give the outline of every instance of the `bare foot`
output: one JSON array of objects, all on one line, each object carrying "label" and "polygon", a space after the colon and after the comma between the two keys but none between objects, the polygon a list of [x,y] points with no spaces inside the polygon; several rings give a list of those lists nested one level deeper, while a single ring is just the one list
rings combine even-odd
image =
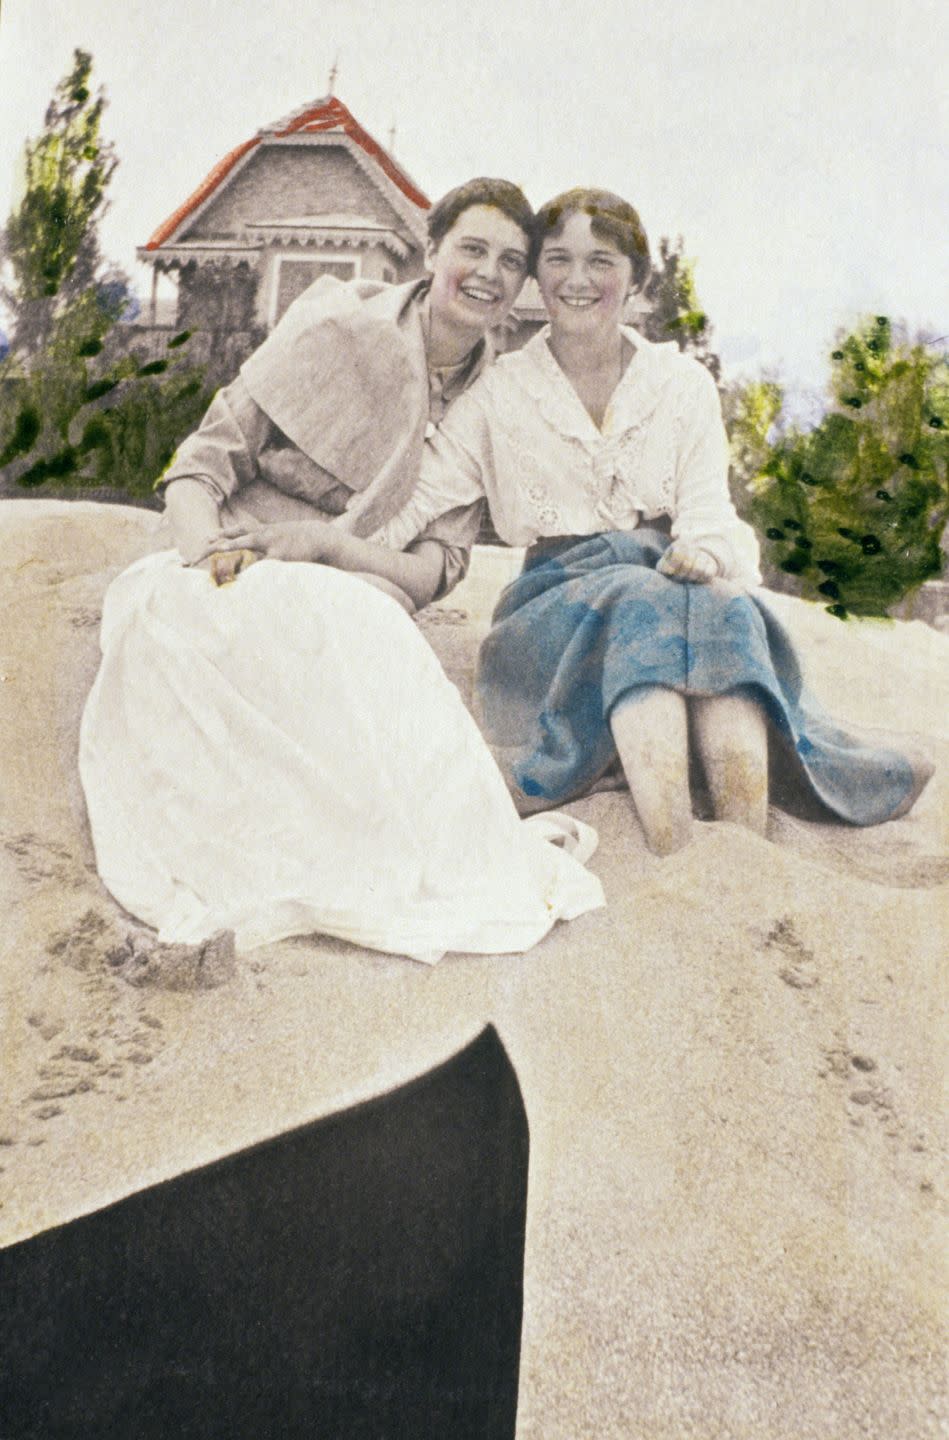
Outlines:
[{"label": "bare foot", "polygon": [[693,822],[691,811],[687,817],[681,815],[669,816],[667,820],[652,823],[648,829],[643,825],[647,845],[651,852],[662,859],[680,851],[693,839]]}]

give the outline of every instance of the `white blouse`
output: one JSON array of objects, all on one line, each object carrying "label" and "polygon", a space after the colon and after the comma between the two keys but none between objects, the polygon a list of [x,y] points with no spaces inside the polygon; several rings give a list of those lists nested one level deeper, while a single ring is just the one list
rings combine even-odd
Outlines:
[{"label": "white blouse", "polygon": [[653,344],[628,327],[622,329],[635,351],[598,428],[550,350],[545,328],[521,349],[502,356],[455,403],[426,443],[419,483],[403,510],[371,538],[402,549],[436,516],[486,495],[495,529],[505,544],[522,547],[542,537],[591,534],[606,530],[629,530],[660,516],[670,517],[672,537],[699,545],[716,559],[721,576],[748,586],[760,583],[758,543],[752,529],[738,518],[728,492],[728,448],[716,388],[709,372],[673,344]]}]

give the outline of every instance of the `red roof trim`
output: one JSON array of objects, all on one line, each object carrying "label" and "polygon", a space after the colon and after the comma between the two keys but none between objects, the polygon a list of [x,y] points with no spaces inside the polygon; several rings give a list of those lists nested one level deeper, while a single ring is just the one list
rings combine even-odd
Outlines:
[{"label": "red roof trim", "polygon": [[202,183],[192,194],[152,235],[144,248],[148,250],[155,250],[169,238],[188,215],[202,203],[220,184],[238,161],[250,150],[260,144],[260,137],[254,137],[231,151],[215,166]]},{"label": "red roof trim", "polygon": [[152,235],[144,248],[148,251],[157,250],[195,209],[210,197],[242,157],[269,135],[282,139],[297,134],[305,134],[340,129],[362,149],[413,204],[424,210],[430,209],[430,201],[406,176],[382,147],[358,123],[342,102],[333,96],[301,114],[281,130],[266,131],[232,150],[216,165],[197,189]]},{"label": "red roof trim", "polygon": [[314,133],[339,127],[372,158],[410,201],[422,209],[430,209],[430,201],[407,177],[378,143],[355,119],[344,104],[335,97],[331,97],[327,102],[321,103],[297,117],[289,126],[275,133],[281,138],[298,133]]}]

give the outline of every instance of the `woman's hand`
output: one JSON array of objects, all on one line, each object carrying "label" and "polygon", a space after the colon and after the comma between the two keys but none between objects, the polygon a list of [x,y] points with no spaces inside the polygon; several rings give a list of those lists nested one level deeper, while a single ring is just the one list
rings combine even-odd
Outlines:
[{"label": "woman's hand", "polygon": [[230,583],[243,571],[262,557],[253,551],[245,549],[219,551],[208,555],[199,561],[197,567],[208,570],[214,583],[219,586]]},{"label": "woman's hand", "polygon": [[718,561],[710,552],[699,546],[687,541],[677,540],[672,543],[663,554],[657,566],[658,571],[669,578],[684,582],[697,583],[707,583],[717,578],[720,572]]},{"label": "woman's hand", "polygon": [[165,515],[171,527],[174,540],[184,563],[189,566],[199,563],[220,538],[219,503],[201,481],[185,478],[170,482],[165,493]]},{"label": "woman's hand", "polygon": [[269,558],[287,561],[316,562],[330,560],[332,547],[333,531],[323,520],[290,521],[248,526],[233,525],[223,528],[202,558],[213,554],[234,551],[254,552],[256,558]]},{"label": "woman's hand", "polygon": [[229,583],[256,561],[265,558],[296,561],[316,561],[328,557],[330,548],[325,532],[329,529],[323,521],[314,520],[265,524],[250,527],[235,525],[224,527],[206,546],[197,563],[209,571],[215,584],[219,586]]}]

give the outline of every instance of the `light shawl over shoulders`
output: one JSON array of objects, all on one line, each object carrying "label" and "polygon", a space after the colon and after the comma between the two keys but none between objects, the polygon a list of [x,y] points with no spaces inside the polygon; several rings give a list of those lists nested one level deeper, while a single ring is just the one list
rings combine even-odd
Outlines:
[{"label": "light shawl over shoulders", "polygon": [[[294,302],[268,338],[243,364],[239,377],[217,394],[200,428],[180,446],[160,482],[161,488],[180,478],[203,482],[220,503],[248,500],[251,487],[267,485],[291,500],[315,505],[343,528],[364,537],[395,515],[409,497],[417,478],[430,417],[430,392],[421,306],[429,282],[421,280],[398,286],[368,281],[343,282],[324,276]],[[463,383],[473,379],[490,356],[484,342],[475,347]],[[292,511],[281,516],[265,512],[260,519],[294,518]]]},{"label": "light shawl over shoulders", "polygon": [[425,282],[394,287],[374,282],[341,282],[327,275],[315,283],[289,308],[277,327],[241,368],[241,380],[255,403],[302,454],[354,492],[339,523],[359,535],[369,534],[383,516],[391,516],[410,496],[417,472],[429,417],[428,376],[423,331],[417,301]]},{"label": "light shawl over shoulders", "polygon": [[[428,289],[425,279],[397,287],[370,281],[343,282],[323,276],[295,302],[263,345],[246,361],[240,374],[216,395],[199,428],[181,444],[158,485],[159,490],[178,480],[197,481],[214,497],[223,524],[241,525],[320,518],[362,537],[395,515],[410,495],[419,472],[431,405],[421,303]],[[439,594],[447,593],[464,574],[481,519],[481,504],[441,515],[418,539],[439,543],[445,556]],[[491,355],[483,341],[475,348],[457,385],[470,384]]]},{"label": "light shawl over shoulders", "polygon": [[672,537],[694,542],[713,553],[723,577],[748,586],[760,583],[757,542],[751,528],[738,519],[728,492],[728,448],[715,384],[706,369],[671,345],[654,345],[629,328],[623,330],[636,351],[611,400],[599,430],[547,346],[548,329],[541,332],[522,349],[501,357],[457,402],[426,445],[420,481],[403,512],[373,537],[395,545],[404,544],[436,515],[486,494],[497,534],[507,545],[528,545],[543,537],[631,530],[664,514],[672,521]]}]

